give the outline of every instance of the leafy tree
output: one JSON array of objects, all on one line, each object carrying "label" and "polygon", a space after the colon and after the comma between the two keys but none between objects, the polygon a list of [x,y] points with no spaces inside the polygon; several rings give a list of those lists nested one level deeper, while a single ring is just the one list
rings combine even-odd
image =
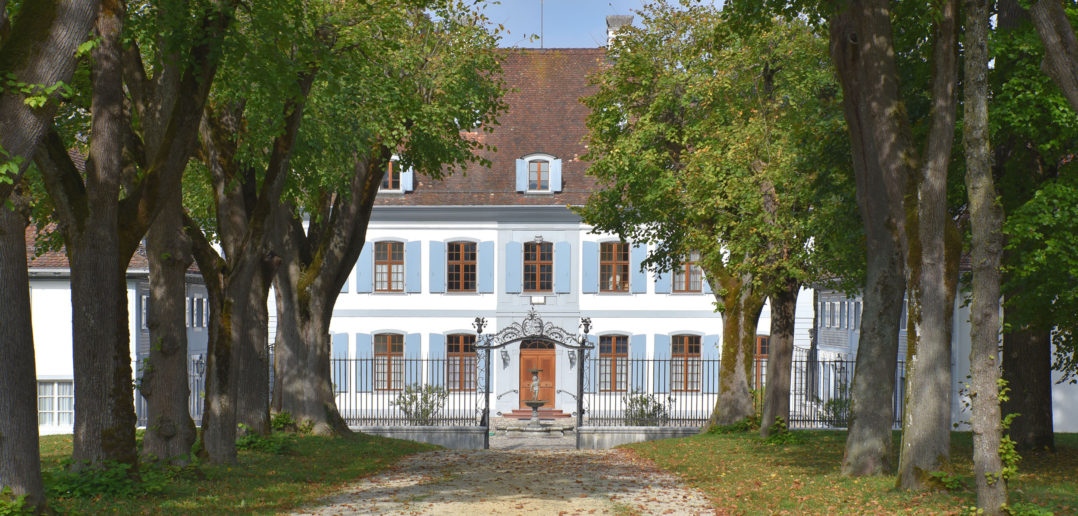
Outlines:
[{"label": "leafy tree", "polygon": [[828,150],[829,138],[842,134],[841,122],[832,116],[817,117],[837,101],[836,88],[825,65],[823,43],[800,23],[777,23],[747,37],[737,34],[719,12],[709,7],[659,2],[642,11],[642,28],[623,31],[609,51],[611,65],[596,77],[597,93],[584,101],[593,110],[588,120],[591,170],[602,186],[579,212],[598,231],[614,232],[623,238],[655,244],[648,261],[656,270],[672,270],[690,251],[700,251],[702,267],[713,286],[724,325],[719,397],[711,423],[728,425],[753,413],[748,381],[754,348],[756,325],[765,297],[773,298],[773,339],[779,349],[765,411],[788,418],[788,408],[778,402],[789,383],[778,369],[788,370],[792,346],[793,308],[800,283],[810,276],[809,229],[815,218],[833,215],[811,187],[820,181],[819,171],[807,166],[815,152]]}]

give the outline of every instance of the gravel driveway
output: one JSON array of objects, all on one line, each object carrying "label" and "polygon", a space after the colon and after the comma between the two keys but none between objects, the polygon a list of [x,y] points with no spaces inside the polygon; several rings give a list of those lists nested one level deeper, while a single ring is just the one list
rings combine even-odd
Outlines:
[{"label": "gravel driveway", "polygon": [[657,469],[649,462],[637,459],[626,450],[504,449],[500,450],[467,451],[447,450],[419,454],[406,458],[388,470],[347,487],[338,495],[324,501],[325,506],[309,508],[296,514],[336,515],[341,514],[420,514],[424,515],[541,514],[559,515],[566,514],[714,514],[710,504],[700,492],[683,486],[675,476]]}]

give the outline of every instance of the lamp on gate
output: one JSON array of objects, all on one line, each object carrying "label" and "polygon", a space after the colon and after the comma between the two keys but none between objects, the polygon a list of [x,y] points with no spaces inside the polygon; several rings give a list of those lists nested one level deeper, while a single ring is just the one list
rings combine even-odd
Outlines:
[{"label": "lamp on gate", "polygon": [[500,351],[500,355],[503,362],[503,367],[507,367],[508,366],[510,361],[510,357],[509,353],[507,349],[503,347]]},{"label": "lamp on gate", "polygon": [[203,354],[199,354],[195,362],[195,368],[198,375],[200,376],[204,375],[206,367],[206,363],[205,358]]}]

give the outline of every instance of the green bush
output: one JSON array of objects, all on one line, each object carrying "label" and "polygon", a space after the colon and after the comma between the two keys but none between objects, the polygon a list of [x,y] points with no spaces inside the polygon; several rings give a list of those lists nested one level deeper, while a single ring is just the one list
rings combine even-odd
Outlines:
[{"label": "green bush", "polygon": [[824,413],[823,416],[826,423],[833,427],[848,427],[852,402],[851,403],[850,388],[846,381],[842,381],[839,385],[835,396],[827,400],[824,404],[823,409]]},{"label": "green bush", "polygon": [[265,436],[252,432],[243,424],[239,424],[241,431],[241,436],[236,439],[236,448],[278,455],[288,454],[293,450],[294,438],[291,434],[275,432]]},{"label": "green bush", "polygon": [[10,487],[4,486],[0,491],[0,516],[17,516],[33,514],[33,511],[28,508],[26,504],[26,495],[15,496]]},{"label": "green bush", "polygon": [[142,463],[137,475],[131,472],[132,465],[107,460],[100,468],[87,468],[77,472],[71,472],[66,463],[60,471],[42,471],[43,479],[48,497],[106,497],[129,498],[162,492],[170,482],[175,469],[169,466],[152,463]]},{"label": "green bush", "polygon": [[435,425],[439,419],[442,410],[448,397],[448,391],[440,386],[430,385],[410,384],[396,397],[392,404],[400,408],[409,423],[414,425],[429,426]]},{"label": "green bush", "polygon": [[298,429],[298,423],[290,413],[286,411],[281,411],[283,412],[273,414],[271,418],[271,427],[274,432],[295,431]]},{"label": "green bush", "polygon": [[668,412],[661,398],[654,394],[647,394],[636,391],[623,395],[622,400],[625,408],[624,413],[626,424],[630,426],[661,426],[666,424],[669,420]]},{"label": "green bush", "polygon": [[707,433],[712,434],[727,434],[753,432],[758,431],[760,427],[761,419],[757,413],[729,425],[715,425],[708,428]]}]

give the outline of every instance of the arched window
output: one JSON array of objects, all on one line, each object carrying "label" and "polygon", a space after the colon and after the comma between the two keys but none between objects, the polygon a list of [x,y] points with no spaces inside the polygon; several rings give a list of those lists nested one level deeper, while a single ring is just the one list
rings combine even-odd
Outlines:
[{"label": "arched window", "polygon": [[604,335],[599,337],[599,378],[600,392],[611,392],[626,391],[628,378],[628,336],[622,335]]},{"label": "arched window", "polygon": [[374,390],[400,390],[403,386],[403,355],[404,339],[402,334],[385,333],[374,335]]},{"label": "arched window", "polygon": [[673,391],[696,392],[700,391],[701,373],[701,337],[697,335],[674,335],[671,340],[671,387]]},{"label": "arched window", "polygon": [[477,337],[473,334],[451,334],[446,337],[447,354],[447,388],[452,391],[474,391],[477,386],[475,341]]}]

